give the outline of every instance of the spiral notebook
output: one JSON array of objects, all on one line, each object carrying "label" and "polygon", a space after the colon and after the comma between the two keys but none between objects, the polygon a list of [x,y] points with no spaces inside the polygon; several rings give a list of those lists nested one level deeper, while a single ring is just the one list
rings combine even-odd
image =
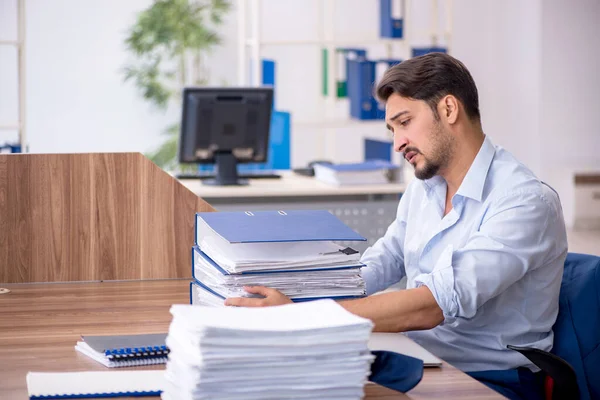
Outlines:
[{"label": "spiral notebook", "polygon": [[159,334],[121,335],[97,336],[82,336],[82,341],[77,342],[76,350],[109,368],[159,364],[163,364],[167,362],[169,350],[165,344],[166,338],[166,333]]},{"label": "spiral notebook", "polygon": [[29,399],[59,399],[123,397],[159,396],[165,386],[165,370],[150,370],[148,371],[108,371],[62,372],[57,373],[37,372],[29,372],[26,377]]}]

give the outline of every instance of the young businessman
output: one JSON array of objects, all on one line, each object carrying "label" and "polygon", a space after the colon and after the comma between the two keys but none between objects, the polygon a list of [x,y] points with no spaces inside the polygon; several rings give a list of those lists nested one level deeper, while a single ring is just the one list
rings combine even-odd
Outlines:
[{"label": "young businessman", "polygon": [[[550,351],[553,341],[552,327],[558,314],[558,298],[567,246],[566,232],[558,195],[508,152],[492,143],[482,130],[476,85],[465,66],[450,55],[433,53],[405,61],[389,69],[377,86],[377,97],[386,104],[386,124],[393,134],[395,151],[401,152],[415,170],[416,179],[409,184],[399,204],[396,218],[384,236],[364,253],[362,274],[369,295],[382,290],[407,276],[407,289],[340,303],[349,311],[372,320],[377,331],[404,332],[433,353],[511,398],[535,398],[542,395],[542,378],[531,363],[517,352],[507,349],[507,345],[530,346]],[[264,295],[264,299],[231,298],[225,304],[243,306],[267,306],[288,303],[289,299],[276,290],[253,286],[247,291]]]}]

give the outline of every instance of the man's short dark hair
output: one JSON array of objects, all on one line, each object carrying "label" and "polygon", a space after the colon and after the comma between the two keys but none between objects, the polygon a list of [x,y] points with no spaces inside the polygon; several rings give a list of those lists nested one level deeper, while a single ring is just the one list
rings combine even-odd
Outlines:
[{"label": "man's short dark hair", "polygon": [[435,116],[438,120],[437,104],[446,95],[453,95],[462,103],[466,113],[470,119],[480,120],[480,115],[478,99],[478,92],[474,81],[470,73],[463,63],[451,56],[444,53],[430,53],[425,55],[412,58],[402,62],[388,69],[377,86],[376,93],[379,100],[385,102],[394,92],[405,98],[425,101],[431,108]]}]

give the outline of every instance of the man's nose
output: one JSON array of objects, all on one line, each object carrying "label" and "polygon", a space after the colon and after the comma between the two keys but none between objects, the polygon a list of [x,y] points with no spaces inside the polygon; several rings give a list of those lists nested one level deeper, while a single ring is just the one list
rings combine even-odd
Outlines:
[{"label": "man's nose", "polygon": [[408,143],[408,141],[405,136],[398,133],[397,132],[394,136],[394,150],[397,152],[403,152]]}]

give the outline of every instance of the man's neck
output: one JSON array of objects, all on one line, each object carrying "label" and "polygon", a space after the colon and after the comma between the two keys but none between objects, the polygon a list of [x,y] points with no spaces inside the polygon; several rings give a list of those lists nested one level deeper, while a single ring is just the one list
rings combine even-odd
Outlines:
[{"label": "man's neck", "polygon": [[441,174],[448,186],[447,193],[447,199],[451,199],[458,190],[480,149],[486,136],[481,131],[473,134],[466,135],[465,140],[461,141],[462,145],[458,145],[455,149],[454,156],[451,163],[445,171]]}]

